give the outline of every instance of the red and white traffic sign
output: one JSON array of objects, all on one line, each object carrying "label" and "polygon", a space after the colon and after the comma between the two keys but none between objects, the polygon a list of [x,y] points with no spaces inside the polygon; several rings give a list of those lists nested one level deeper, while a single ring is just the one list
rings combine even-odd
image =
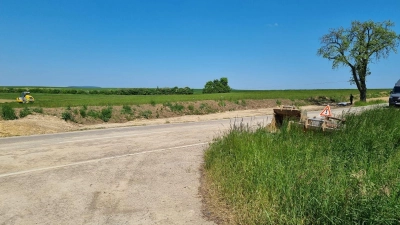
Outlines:
[{"label": "red and white traffic sign", "polygon": [[328,105],[321,111],[320,116],[327,116],[332,117],[332,115],[331,110],[329,105]]}]

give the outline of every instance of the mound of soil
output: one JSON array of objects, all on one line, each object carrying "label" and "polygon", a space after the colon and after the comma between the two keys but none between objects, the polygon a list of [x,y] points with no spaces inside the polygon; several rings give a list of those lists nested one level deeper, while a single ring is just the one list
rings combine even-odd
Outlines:
[{"label": "mound of soil", "polygon": [[0,121],[0,137],[17,136],[54,133],[65,132],[69,131],[76,130],[78,126],[77,124],[70,123],[63,120],[57,117],[48,115],[39,114],[37,115],[29,115],[26,117],[18,120]]}]

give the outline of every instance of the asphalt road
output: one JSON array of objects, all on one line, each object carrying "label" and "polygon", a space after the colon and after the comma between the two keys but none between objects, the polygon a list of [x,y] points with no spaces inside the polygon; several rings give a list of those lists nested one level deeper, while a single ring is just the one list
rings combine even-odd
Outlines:
[{"label": "asphalt road", "polygon": [[[214,224],[201,216],[201,197],[198,192],[200,175],[199,168],[203,161],[203,153],[211,140],[229,130],[235,120],[219,120],[215,121],[107,129],[22,137],[0,138],[0,224],[200,224]],[[271,116],[240,119],[236,121],[250,124],[267,123]]]},{"label": "asphalt road", "polygon": [[[200,175],[199,168],[203,161],[203,154],[209,143],[216,137],[228,131],[232,125],[241,123],[255,126],[268,124],[273,116],[268,116],[229,120],[220,120],[201,122],[107,129],[22,137],[0,138],[0,225],[17,224],[215,224],[204,218],[201,212],[201,197],[198,192]],[[333,114],[357,110],[346,108],[333,109]],[[308,117],[318,116],[320,112],[308,112]]]}]

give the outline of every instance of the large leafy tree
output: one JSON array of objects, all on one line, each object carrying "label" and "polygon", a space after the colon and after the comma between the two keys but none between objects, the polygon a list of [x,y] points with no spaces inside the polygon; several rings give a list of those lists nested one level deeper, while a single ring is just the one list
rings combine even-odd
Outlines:
[{"label": "large leafy tree", "polygon": [[379,61],[379,59],[388,57],[390,52],[394,52],[397,53],[397,48],[400,39],[400,35],[398,35],[391,29],[394,25],[394,23],[390,21],[378,22],[369,21],[365,22],[353,21],[350,28],[345,29],[341,27],[337,29],[331,29],[329,33],[325,35],[321,38],[322,47],[318,50],[317,54],[323,57],[333,61],[332,68],[337,68],[340,66],[349,66],[351,72],[350,83],[356,85],[360,93],[360,101],[366,101],[366,95],[367,91],[366,82],[366,77],[371,74],[369,67],[370,63]]},{"label": "large leafy tree", "polygon": [[221,80],[216,79],[213,81],[208,81],[203,89],[203,93],[227,93],[231,91],[231,89],[228,84],[228,78],[224,77],[223,77],[219,79]]}]

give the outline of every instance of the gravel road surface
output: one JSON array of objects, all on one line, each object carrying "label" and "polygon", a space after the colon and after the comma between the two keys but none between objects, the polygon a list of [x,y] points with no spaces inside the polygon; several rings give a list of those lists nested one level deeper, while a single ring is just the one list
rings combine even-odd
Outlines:
[{"label": "gravel road surface", "polygon": [[[0,165],[0,224],[134,224],[215,224],[206,220],[201,213],[201,197],[198,192],[200,175],[199,168],[203,160],[203,152],[213,138],[228,130],[235,120],[216,120],[201,122],[107,129],[21,137],[0,138]],[[245,118],[243,122],[253,124],[266,123],[272,116]]]}]

